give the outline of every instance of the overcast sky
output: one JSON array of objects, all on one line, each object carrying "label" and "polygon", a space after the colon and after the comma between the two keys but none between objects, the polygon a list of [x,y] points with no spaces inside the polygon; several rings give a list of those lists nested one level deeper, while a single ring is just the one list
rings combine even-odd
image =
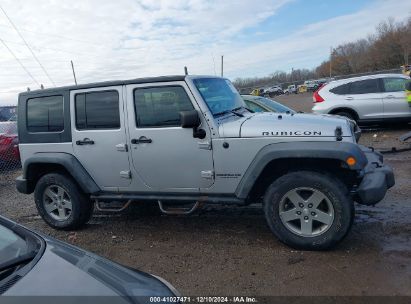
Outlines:
[{"label": "overcast sky", "polygon": [[[0,4],[28,43],[57,86],[73,84],[70,60],[74,62],[79,83],[184,73],[182,68],[187,65],[191,74],[220,74],[220,55],[225,55],[225,76],[234,79],[238,77],[265,76],[277,70],[289,71],[293,68],[313,68],[327,58],[331,46],[361,38],[374,31],[376,25],[390,17],[398,21],[405,20],[411,13],[411,1],[407,0],[257,0],[116,0],[2,0]],[[15,104],[18,92],[39,87],[0,41],[0,104]],[[53,86],[3,12],[0,9],[0,37],[13,52],[37,81],[47,87]]]}]

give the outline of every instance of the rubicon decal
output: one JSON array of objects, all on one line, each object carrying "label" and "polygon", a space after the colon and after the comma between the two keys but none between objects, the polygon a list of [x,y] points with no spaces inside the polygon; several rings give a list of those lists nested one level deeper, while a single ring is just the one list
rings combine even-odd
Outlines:
[{"label": "rubicon decal", "polygon": [[265,131],[267,132],[262,132],[262,136],[321,136],[323,132],[319,131],[274,131],[269,132]]},{"label": "rubicon decal", "polygon": [[215,175],[219,178],[224,178],[228,179],[232,178],[236,179],[242,176],[240,175],[242,174],[234,173],[218,173]]}]

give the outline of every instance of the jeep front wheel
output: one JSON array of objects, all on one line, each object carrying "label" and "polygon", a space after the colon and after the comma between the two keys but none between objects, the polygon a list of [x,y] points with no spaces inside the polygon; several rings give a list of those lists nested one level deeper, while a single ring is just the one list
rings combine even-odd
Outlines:
[{"label": "jeep front wheel", "polygon": [[93,211],[93,204],[72,179],[62,174],[52,173],[43,176],[38,182],[35,189],[34,195],[36,206],[40,215],[47,224],[55,229],[66,230],[72,230],[77,229],[87,223],[91,216]]},{"label": "jeep front wheel", "polygon": [[264,210],[266,219],[269,226],[273,233],[284,243],[294,248],[308,250],[322,250],[330,248],[343,239],[348,232],[352,224],[354,216],[354,206],[346,188],[340,181],[328,175],[310,171],[300,171],[287,174],[279,178],[268,187],[264,199]]}]

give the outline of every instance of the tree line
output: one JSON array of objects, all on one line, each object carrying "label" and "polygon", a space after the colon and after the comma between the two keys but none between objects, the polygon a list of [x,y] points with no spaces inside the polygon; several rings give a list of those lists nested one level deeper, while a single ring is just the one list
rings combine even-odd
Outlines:
[{"label": "tree line", "polygon": [[329,59],[323,62],[318,66],[312,69],[295,69],[290,72],[277,71],[266,77],[242,78],[238,78],[234,80],[234,84],[239,88],[264,86],[279,83],[286,83],[301,82],[305,80],[323,78],[330,76],[330,72],[333,77],[338,76],[371,72],[383,70],[395,69],[399,69],[401,65],[406,65],[410,64],[411,42],[411,16],[405,22],[396,22],[391,18],[383,22],[378,25],[374,34],[370,34],[368,37],[352,42],[342,44],[332,49]]}]

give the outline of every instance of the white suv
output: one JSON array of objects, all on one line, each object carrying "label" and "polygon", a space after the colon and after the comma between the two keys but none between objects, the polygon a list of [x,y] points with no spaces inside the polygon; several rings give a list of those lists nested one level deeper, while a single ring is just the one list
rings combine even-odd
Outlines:
[{"label": "white suv", "polygon": [[382,121],[411,121],[411,109],[408,105],[405,96],[405,87],[408,77],[400,74],[378,74],[333,81],[324,86],[313,95],[314,106],[312,110],[316,113],[327,114],[334,114],[348,117],[362,123]]}]

